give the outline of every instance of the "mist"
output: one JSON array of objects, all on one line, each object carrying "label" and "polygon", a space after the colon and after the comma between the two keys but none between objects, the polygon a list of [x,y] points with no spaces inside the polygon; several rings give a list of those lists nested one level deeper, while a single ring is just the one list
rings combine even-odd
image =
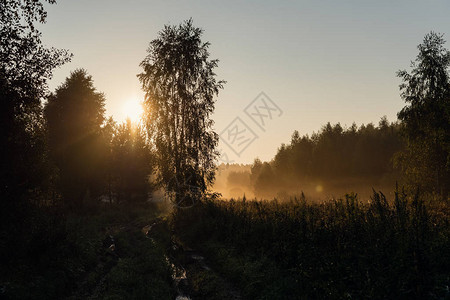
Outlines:
[{"label": "mist", "polygon": [[280,146],[275,156],[271,161],[263,162],[256,158],[252,164],[221,164],[218,168],[213,190],[222,194],[223,198],[247,198],[289,200],[291,198],[304,196],[311,201],[323,201],[335,198],[341,198],[350,193],[358,194],[361,200],[369,200],[374,190],[392,191],[401,179],[397,165],[398,158],[396,153],[404,147],[398,123],[390,123],[384,116],[376,127],[373,123],[358,125],[354,124],[348,128],[343,128],[339,123],[332,125],[328,123],[317,132],[310,136],[306,135],[302,136],[296,130],[292,135],[291,142]]}]

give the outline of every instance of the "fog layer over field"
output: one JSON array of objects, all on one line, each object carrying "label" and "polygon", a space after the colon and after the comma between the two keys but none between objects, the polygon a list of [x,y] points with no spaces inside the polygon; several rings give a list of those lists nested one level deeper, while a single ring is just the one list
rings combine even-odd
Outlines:
[{"label": "fog layer over field", "polygon": [[320,131],[309,136],[301,136],[295,131],[289,144],[282,144],[274,158],[269,162],[263,162],[257,159],[251,164],[221,164],[218,169],[213,190],[221,193],[224,198],[242,198],[245,193],[246,198],[270,199],[275,197],[280,200],[288,199],[295,196],[301,197],[302,193],[310,200],[325,200],[342,197],[347,193],[354,192],[358,194],[362,200],[368,200],[374,189],[378,191],[393,191],[397,182],[402,183],[397,165],[400,158],[395,154],[405,146],[400,135],[400,126],[396,123],[390,123],[383,117],[377,126],[370,124],[358,126],[354,124],[348,128],[343,128],[339,123],[334,125],[326,124]]}]

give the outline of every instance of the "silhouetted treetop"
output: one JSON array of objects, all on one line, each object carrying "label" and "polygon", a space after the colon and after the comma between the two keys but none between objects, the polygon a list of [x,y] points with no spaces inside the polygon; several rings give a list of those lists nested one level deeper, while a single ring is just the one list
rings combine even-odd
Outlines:
[{"label": "silhouetted treetop", "polygon": [[418,47],[419,53],[411,66],[411,71],[402,70],[397,73],[403,82],[400,86],[401,96],[407,105],[398,113],[398,118],[403,122],[405,135],[408,142],[408,146],[405,152],[399,158],[405,174],[414,185],[419,185],[438,192],[447,200],[450,182],[450,82],[449,78],[450,58],[450,51],[444,47],[445,42],[443,35],[432,32],[425,36],[424,40]]},{"label": "silhouetted treetop", "polygon": [[[30,102],[32,98],[38,98],[43,97],[47,87],[47,80],[51,78],[53,69],[69,61],[71,57],[67,50],[60,50],[53,48],[47,48],[42,45],[41,40],[41,33],[35,28],[34,23],[37,22],[44,23],[47,15],[45,10],[41,1],[29,0],[20,1],[18,0],[2,1],[0,4],[0,21],[2,26],[0,28],[0,70],[1,76],[5,78],[11,87],[17,90],[22,98],[27,97]],[[53,0],[46,1],[51,4],[57,3]]]},{"label": "silhouetted treetop", "polygon": [[[12,202],[21,199],[28,203],[38,195],[37,188],[41,191],[48,176],[49,165],[46,160],[45,133],[45,122],[43,121],[41,101],[46,95],[48,90],[47,81],[51,78],[53,69],[69,61],[71,57],[66,50],[59,50],[43,47],[41,40],[41,33],[33,26],[37,22],[45,23],[46,15],[42,1],[32,0],[9,0],[0,2],[0,145],[2,145],[0,153],[0,168],[2,172],[0,176],[0,196]],[[56,1],[49,0],[50,5]],[[35,191],[25,196],[30,191]]]},{"label": "silhouetted treetop", "polygon": [[149,135],[156,147],[156,158],[159,183],[164,184],[169,192],[174,193],[179,197],[183,193],[191,193],[192,188],[202,192],[206,190],[207,185],[213,181],[215,166],[214,161],[218,153],[215,149],[218,142],[218,135],[212,130],[213,122],[210,116],[214,110],[215,97],[223,86],[224,81],[217,81],[214,71],[218,64],[218,60],[209,60],[209,43],[201,40],[203,30],[194,26],[191,19],[177,26],[166,26],[150,44],[147,56],[140,65],[144,72],[138,75],[145,93],[145,113],[146,123]]},{"label": "silhouetted treetop", "polygon": [[117,196],[117,201],[146,201],[148,198],[148,193],[151,189],[149,178],[152,172],[152,154],[150,145],[148,142],[145,129],[142,125],[134,124],[128,118],[125,122],[116,126],[111,143],[111,162],[112,187],[113,191]]},{"label": "silhouetted treetop", "polygon": [[48,137],[51,156],[60,171],[60,186],[65,199],[70,205],[75,205],[79,208],[86,193],[101,193],[102,178],[106,172],[104,167],[109,142],[104,137],[103,129],[104,119],[104,106],[105,98],[103,93],[97,92],[93,84],[92,78],[84,69],[77,69],[66,80],[49,98],[45,108],[45,112],[48,128]]},{"label": "silhouetted treetop", "polygon": [[262,162],[257,158],[251,169],[251,179],[255,195],[270,197],[275,196],[277,191],[288,191],[298,187],[305,188],[308,183],[319,180],[332,181],[345,179],[349,182],[355,178],[364,179],[374,182],[394,171],[392,159],[395,153],[403,148],[403,144],[400,134],[400,125],[396,123],[390,123],[384,116],[377,127],[370,123],[359,127],[354,124],[350,127],[344,129],[339,123],[334,125],[328,123],[318,132],[314,133],[311,137],[307,135],[301,136],[297,130],[293,132],[290,144],[282,144],[271,162]]}]

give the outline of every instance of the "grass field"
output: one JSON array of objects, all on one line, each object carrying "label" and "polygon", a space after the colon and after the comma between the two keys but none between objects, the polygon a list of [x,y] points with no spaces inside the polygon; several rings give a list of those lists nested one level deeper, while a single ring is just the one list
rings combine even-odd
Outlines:
[{"label": "grass field", "polygon": [[240,288],[245,299],[448,299],[450,279],[450,239],[449,206],[416,196],[410,197],[403,193],[395,193],[395,199],[386,199],[382,193],[375,193],[369,202],[360,202],[356,195],[347,195],[344,199],[318,204],[308,203],[307,199],[293,199],[289,202],[236,200],[226,201],[208,201],[200,203],[195,209],[175,211],[172,217],[172,226],[183,241],[197,249],[202,249],[211,264]]},{"label": "grass field", "polygon": [[[394,199],[388,199],[381,193],[375,193],[369,201],[362,201],[352,194],[342,199],[319,203],[303,198],[288,201],[224,200],[202,201],[190,209],[175,209],[169,214],[153,205],[119,206],[106,206],[89,215],[71,215],[61,218],[48,212],[42,215],[35,215],[33,225],[28,234],[11,236],[9,242],[22,244],[1,273],[1,297],[8,299],[175,299],[177,295],[187,295],[192,299],[450,299],[450,208],[448,204],[422,197],[396,193]],[[187,276],[179,282],[174,276],[174,270],[185,272]]]}]

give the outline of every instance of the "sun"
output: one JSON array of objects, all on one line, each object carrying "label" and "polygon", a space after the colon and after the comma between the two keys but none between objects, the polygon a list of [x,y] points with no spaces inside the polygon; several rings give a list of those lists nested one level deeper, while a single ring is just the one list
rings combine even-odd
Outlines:
[{"label": "sun", "polygon": [[143,107],[142,102],[137,99],[131,99],[124,102],[123,110],[126,118],[128,119],[128,118],[134,123],[138,123],[140,120],[143,114]]}]

